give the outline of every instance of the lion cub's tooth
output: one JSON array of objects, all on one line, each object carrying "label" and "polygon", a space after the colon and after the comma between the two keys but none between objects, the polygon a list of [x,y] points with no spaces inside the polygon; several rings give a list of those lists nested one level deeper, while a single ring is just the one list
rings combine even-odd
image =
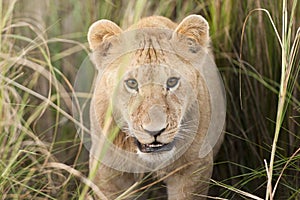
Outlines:
[{"label": "lion cub's tooth", "polygon": [[149,147],[160,147],[164,145],[161,144],[149,144]]}]

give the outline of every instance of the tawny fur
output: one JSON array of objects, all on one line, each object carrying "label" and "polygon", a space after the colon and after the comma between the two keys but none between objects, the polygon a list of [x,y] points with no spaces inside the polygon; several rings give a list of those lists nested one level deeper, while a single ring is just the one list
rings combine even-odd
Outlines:
[{"label": "tawny fur", "polygon": [[[146,51],[140,51],[128,53],[131,65],[135,67],[146,63],[154,67],[146,74],[154,73],[155,66],[164,63],[170,65],[173,69],[178,70],[187,77],[191,83],[193,90],[197,91],[196,98],[197,98],[200,115],[197,133],[192,143],[187,150],[181,157],[171,164],[152,173],[155,178],[167,177],[163,180],[167,186],[168,198],[170,200],[204,199],[208,191],[209,180],[212,173],[214,152],[217,152],[222,141],[222,136],[213,151],[203,158],[199,158],[199,151],[209,126],[211,111],[208,90],[203,79],[196,70],[191,67],[187,58],[171,57],[162,51],[159,51],[153,46]],[[102,78],[97,80],[91,107],[92,153],[97,151],[102,145],[95,142],[95,135],[99,134],[99,127],[110,130],[110,126],[117,125],[111,117],[110,125],[106,126],[107,116],[107,109],[110,105],[113,90],[115,86],[112,84],[118,71],[118,65],[122,62],[122,58],[118,58],[112,62],[105,63],[102,56],[106,54],[106,49],[109,49],[111,44],[106,46],[105,41],[114,36],[123,32],[117,25],[110,21],[106,20],[102,20],[92,25],[89,31],[88,37],[89,43],[94,55],[94,61],[98,69],[104,70]],[[205,52],[210,52],[209,45],[208,25],[205,19],[200,16],[193,15],[187,17],[178,25],[166,18],[158,16],[149,17],[142,20],[128,28],[125,32],[138,29],[151,28],[167,29],[174,32],[173,37],[179,39],[183,35],[195,42],[203,48]],[[136,174],[121,172],[101,164],[100,164],[96,175],[95,182],[108,199],[114,199],[123,192],[134,184],[136,180]],[[165,95],[159,89],[151,88],[145,91],[143,95],[150,97],[156,95],[157,97],[152,99],[140,106],[140,110],[136,109],[132,114],[132,126],[137,126],[145,116],[151,105],[164,101],[172,101],[170,109],[165,111],[170,124],[177,127],[180,122],[177,115],[185,102],[181,102],[180,99],[165,99]],[[136,146],[132,137],[128,137],[126,133],[120,131],[113,142],[117,146],[131,152],[136,152]],[[90,156],[90,168],[97,162],[97,158]],[[124,70],[133,70],[129,67]]]}]

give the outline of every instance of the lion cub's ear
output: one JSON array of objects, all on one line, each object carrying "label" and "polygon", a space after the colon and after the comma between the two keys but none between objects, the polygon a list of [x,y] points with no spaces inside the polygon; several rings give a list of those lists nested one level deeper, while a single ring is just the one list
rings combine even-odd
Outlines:
[{"label": "lion cub's ear", "polygon": [[113,22],[109,20],[103,19],[92,24],[89,29],[88,34],[88,40],[90,48],[93,51],[106,39],[110,37],[121,33],[122,31],[122,29],[117,25]]},{"label": "lion cub's ear", "polygon": [[179,24],[174,32],[173,37],[182,38],[180,37],[185,37],[190,40],[195,42],[199,45],[203,47],[207,47],[209,44],[209,27],[208,23],[202,16],[198,15],[189,15],[188,17],[184,18],[180,24]]}]

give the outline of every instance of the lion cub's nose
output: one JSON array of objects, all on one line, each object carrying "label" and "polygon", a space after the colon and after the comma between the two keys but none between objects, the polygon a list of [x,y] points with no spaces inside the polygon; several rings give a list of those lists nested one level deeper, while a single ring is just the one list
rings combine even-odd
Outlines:
[{"label": "lion cub's nose", "polygon": [[144,131],[145,131],[151,135],[154,136],[158,136],[163,132],[164,132],[166,128],[163,128],[163,129],[156,131],[151,131],[144,129]]},{"label": "lion cub's nose", "polygon": [[148,133],[153,136],[156,136],[162,133],[166,128],[166,124],[167,116],[165,110],[162,105],[153,105],[149,110],[147,114],[148,114],[146,118],[142,120],[144,121],[143,122],[142,126],[144,130]]}]

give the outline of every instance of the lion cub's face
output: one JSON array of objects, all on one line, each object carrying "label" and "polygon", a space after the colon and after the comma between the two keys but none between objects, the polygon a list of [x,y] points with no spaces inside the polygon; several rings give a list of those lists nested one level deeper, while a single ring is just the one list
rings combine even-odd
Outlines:
[{"label": "lion cub's face", "polygon": [[154,153],[172,150],[176,141],[184,136],[179,133],[182,123],[183,115],[186,111],[186,102],[194,95],[188,93],[191,87],[182,75],[169,67],[164,65],[149,65],[140,66],[128,72],[123,76],[118,85],[114,95],[113,110],[115,119],[123,131],[127,133],[129,137],[134,137],[136,145],[139,151],[143,153]]},{"label": "lion cub's face", "polygon": [[199,112],[198,91],[202,88],[201,78],[196,68],[190,63],[195,59],[199,60],[208,48],[209,39],[207,22],[202,17],[193,15],[184,19],[178,26],[174,25],[174,29],[155,28],[155,24],[128,31],[124,31],[113,22],[106,20],[101,20],[93,24],[90,28],[88,36],[90,47],[93,51],[93,59],[100,72],[95,87],[95,93],[93,99],[97,125],[104,127],[105,114],[109,106],[112,105],[112,112],[114,121],[120,128],[124,138],[119,138],[117,146],[132,150],[128,145],[134,146],[134,152],[150,155],[172,155],[172,152],[177,152],[186,147],[191,143],[198,129],[199,119]]}]

